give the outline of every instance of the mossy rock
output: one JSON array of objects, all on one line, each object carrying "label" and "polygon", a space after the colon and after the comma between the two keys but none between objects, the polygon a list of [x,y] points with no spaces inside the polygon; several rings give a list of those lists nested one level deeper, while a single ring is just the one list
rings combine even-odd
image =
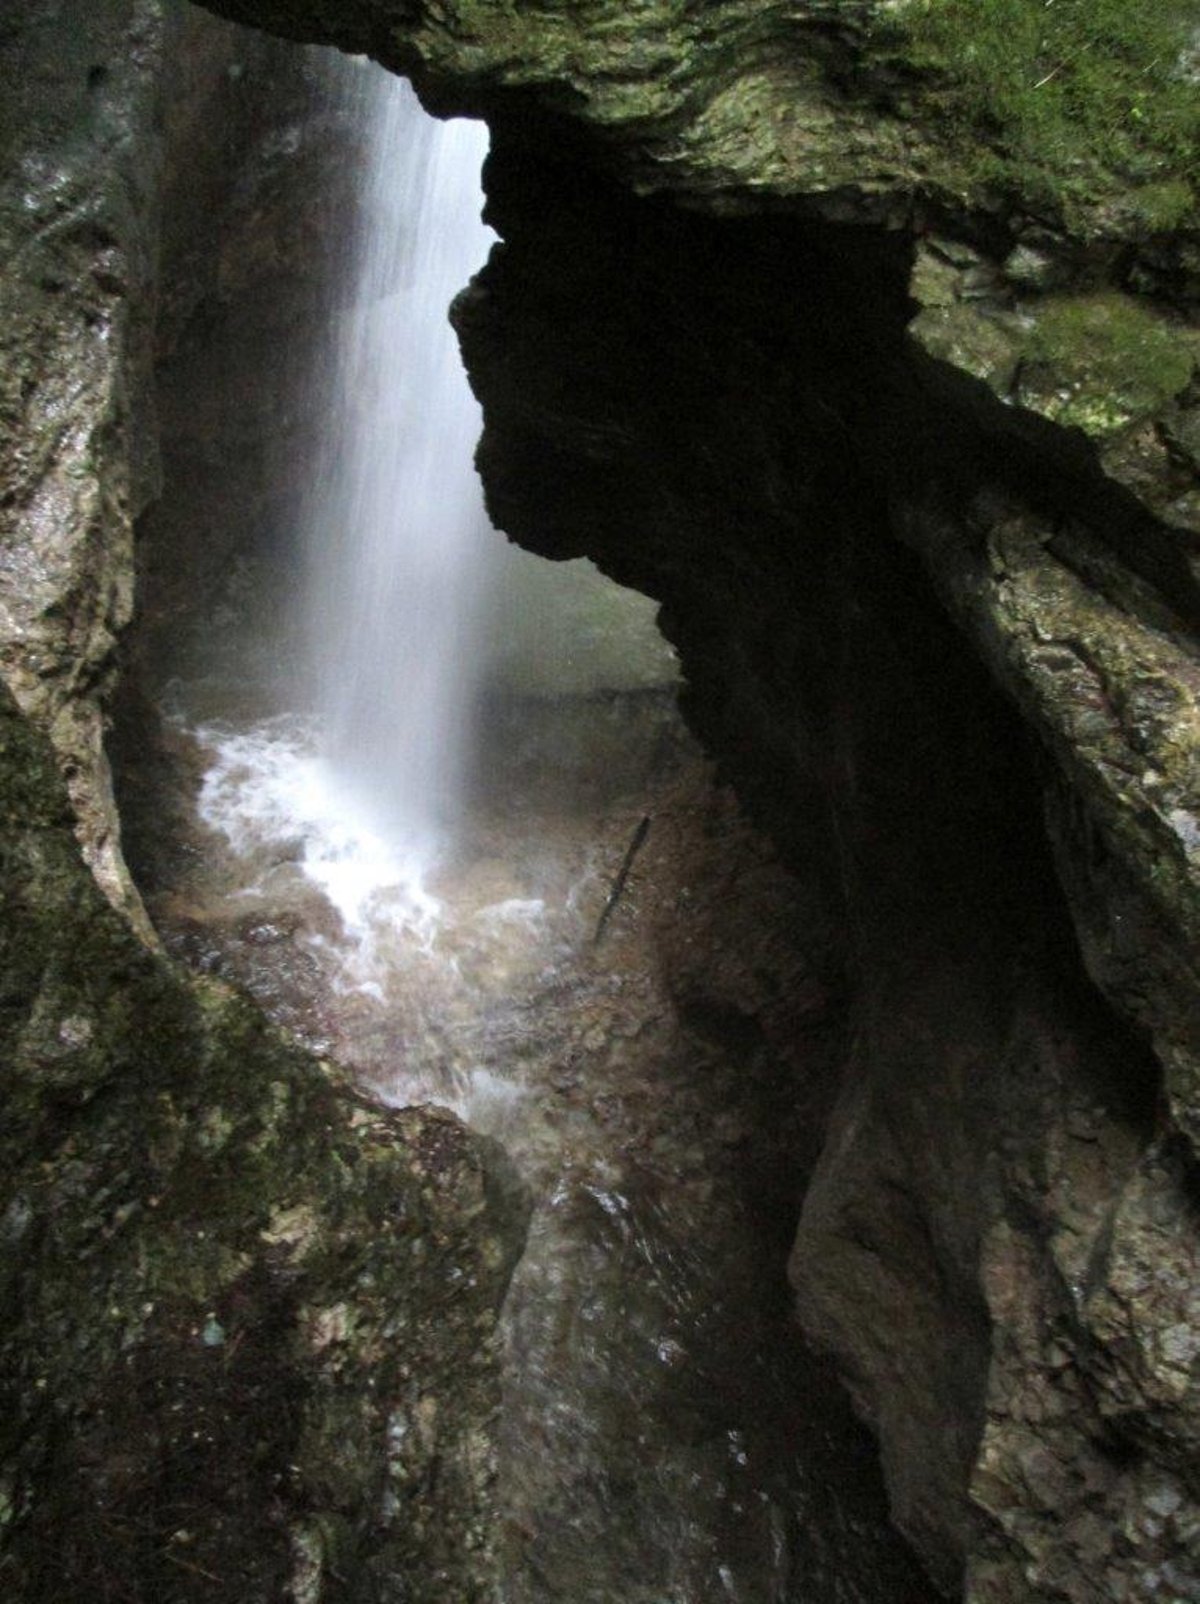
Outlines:
[{"label": "mossy rock", "polygon": [[[314,1601],[366,1596],[407,1601],[486,1596],[491,1552],[453,1535],[487,1523],[489,1462],[478,1446],[496,1399],[488,1336],[524,1224],[517,1188],[500,1155],[440,1110],[387,1111],[365,1102],[277,1034],[254,1009],[227,990],[189,979],[142,947],[82,866],[57,770],[44,743],[6,701],[0,705],[0,877],[7,913],[0,939],[0,1017],[7,1116],[1,1136],[0,1275],[10,1310],[0,1334],[0,1571],[10,1598],[275,1601],[291,1590]],[[438,1425],[418,1455],[401,1460],[389,1445],[395,1419],[432,1398]]]},{"label": "mossy rock", "polygon": [[1022,403],[1062,424],[1080,427],[1093,436],[1107,437],[1159,412],[1189,385],[1200,348],[1200,338],[1194,330],[1180,328],[1129,296],[1109,292],[1087,296],[1050,298],[1029,308],[1034,323],[1022,348],[1019,393]]},{"label": "mossy rock", "polygon": [[1060,216],[1086,233],[1116,207],[1123,233],[1152,234],[1200,223],[1195,175],[1200,169],[1200,96],[1197,92],[1197,11],[1191,0],[1171,0],[1154,5],[1115,0],[903,0],[877,9],[876,37],[890,38],[897,63],[916,78],[911,115],[942,129],[978,182],[990,182]]}]

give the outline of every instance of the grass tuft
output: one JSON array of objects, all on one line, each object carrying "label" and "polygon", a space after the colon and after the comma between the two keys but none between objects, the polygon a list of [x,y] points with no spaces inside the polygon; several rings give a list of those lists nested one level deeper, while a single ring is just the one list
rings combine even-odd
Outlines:
[{"label": "grass tuft", "polygon": [[907,62],[922,77],[926,103],[966,151],[972,140],[983,148],[975,161],[1029,194],[1057,193],[1065,204],[1102,200],[1114,181],[1150,191],[1140,217],[1147,231],[1176,227],[1197,209],[1196,173],[1200,173],[1200,4],[1195,0],[909,0],[889,10],[889,22]]}]

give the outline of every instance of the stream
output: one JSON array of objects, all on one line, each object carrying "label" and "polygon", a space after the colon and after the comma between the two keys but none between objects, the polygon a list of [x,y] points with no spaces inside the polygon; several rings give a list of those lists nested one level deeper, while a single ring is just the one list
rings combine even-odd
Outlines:
[{"label": "stream", "polygon": [[[805,915],[799,891],[714,777],[676,712],[674,679],[551,698],[495,689],[459,844],[415,905],[401,877],[388,896],[386,844],[352,839],[322,789],[312,717],[271,707],[272,687],[247,669],[287,660],[287,648],[264,634],[262,596],[243,573],[161,692],[164,721],[147,806],[154,810],[155,857],[141,875],[149,909],[170,950],[193,966],[237,983],[312,1050],[344,1066],[385,1102],[437,1101],[506,1146],[535,1200],[528,1240],[503,1313],[504,1389],[501,1434],[506,1604],[777,1604],[846,1599],[904,1604],[927,1597],[885,1519],[874,1452],[822,1365],[803,1349],[789,1314],[785,1267],[811,1121],[839,1044],[820,982],[791,936]],[[652,821],[600,941],[596,927],[641,819]],[[642,599],[608,588],[644,632],[648,660],[670,667]]]}]

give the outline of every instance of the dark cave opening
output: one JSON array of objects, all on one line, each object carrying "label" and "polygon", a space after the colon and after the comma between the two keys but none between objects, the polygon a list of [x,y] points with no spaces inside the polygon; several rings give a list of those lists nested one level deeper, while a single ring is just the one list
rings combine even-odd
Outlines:
[{"label": "dark cave opening", "polygon": [[[464,904],[485,935],[447,938],[462,998],[417,957],[410,977],[349,986],[327,964],[337,924],[298,880],[296,844],[259,845],[242,871],[197,808],[213,768],[202,730],[177,717],[198,684],[201,707],[256,706],[291,658],[272,621],[296,586],[294,463],[312,451],[315,428],[302,352],[321,316],[320,271],[321,205],[335,216],[347,135],[314,99],[310,65],[295,51],[239,134],[243,165],[206,153],[206,99],[187,87],[168,172],[207,172],[213,185],[207,238],[197,233],[190,191],[168,205],[158,372],[165,486],[139,529],[140,597],[109,745],[129,862],[160,934],[175,957],[248,991],[273,1019],[389,1103],[433,1097],[505,1143],[533,1191],[534,1219],[505,1313],[505,1405],[500,1419],[502,1585],[511,1600],[677,1595],[791,1599],[801,1589],[892,1600],[923,1595],[921,1572],[888,1524],[872,1447],[826,1364],[806,1348],[790,1314],[785,1261],[830,1100],[843,1023],[804,922],[809,903],[740,813],[674,714],[674,676],[625,616],[634,602],[575,600],[565,581],[547,589],[522,667],[487,702],[479,794],[482,867],[442,876],[437,894]],[[595,916],[630,824],[643,809],[652,831],[602,945]],[[255,72],[276,57],[250,39],[247,68],[193,71],[210,95],[254,98]],[[494,925],[537,899],[552,943],[525,956]],[[586,1322],[565,1340],[559,1329],[576,1301]],[[549,849],[564,853],[568,878],[541,865]],[[575,652],[555,655],[555,633],[575,630]],[[390,1011],[376,1010],[370,992],[384,986]]]}]

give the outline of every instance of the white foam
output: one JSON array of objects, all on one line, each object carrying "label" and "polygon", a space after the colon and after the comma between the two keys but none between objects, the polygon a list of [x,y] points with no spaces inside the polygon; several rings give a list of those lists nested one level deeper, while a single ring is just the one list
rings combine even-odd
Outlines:
[{"label": "white foam", "polygon": [[270,719],[239,733],[220,726],[201,726],[195,733],[213,757],[200,789],[199,810],[203,822],[224,835],[236,853],[246,858],[269,848],[299,845],[298,867],[338,911],[345,934],[360,959],[355,983],[379,993],[375,967],[381,939],[404,933],[430,951],[442,917],[442,904],[424,886],[433,866],[429,842],[403,839],[389,833],[318,749],[313,721],[292,715]]},{"label": "white foam", "polygon": [[446,1108],[474,1130],[500,1138],[523,1118],[522,1108],[528,1097],[528,1089],[519,1082],[502,1078],[483,1066],[476,1066],[436,1082],[431,1078],[405,1079],[383,1093],[386,1100],[396,1106],[403,1106],[416,1100]]}]

